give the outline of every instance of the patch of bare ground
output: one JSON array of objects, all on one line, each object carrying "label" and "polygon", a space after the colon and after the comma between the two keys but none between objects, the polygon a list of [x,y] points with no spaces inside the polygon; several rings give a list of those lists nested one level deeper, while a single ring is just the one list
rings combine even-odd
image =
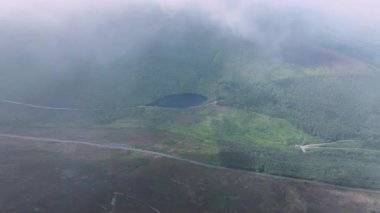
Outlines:
[{"label": "patch of bare ground", "polygon": [[221,106],[217,106],[214,108],[218,111],[217,112],[223,113],[227,113],[231,111],[231,109],[227,107]]}]

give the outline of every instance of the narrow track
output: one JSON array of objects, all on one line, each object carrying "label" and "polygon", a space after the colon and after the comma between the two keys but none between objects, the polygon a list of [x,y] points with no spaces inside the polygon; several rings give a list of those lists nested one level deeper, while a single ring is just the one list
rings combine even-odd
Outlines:
[{"label": "narrow track", "polygon": [[50,110],[67,111],[81,111],[84,109],[78,108],[72,108],[58,107],[54,107],[38,105],[31,104],[20,102],[10,100],[6,99],[0,99],[0,102],[16,105],[18,105],[31,108],[38,109]]},{"label": "narrow track", "polygon": [[328,145],[339,143],[341,143],[338,141],[336,142],[326,143],[318,144],[314,144],[300,145],[296,145],[296,147],[300,148],[303,153],[305,153],[312,149],[322,149],[339,150],[359,150],[371,152],[380,152],[379,150],[374,150],[361,148],[357,148],[339,147],[328,147]]},{"label": "narrow track", "polygon": [[38,105],[21,102],[13,101],[14,100],[2,99],[0,97],[0,102],[7,103],[7,104],[16,105],[28,108],[35,109],[45,110],[56,111],[78,111],[82,112],[91,111],[110,110],[119,110],[135,108],[143,106],[144,105],[132,106],[118,107],[98,108],[81,108],[61,107],[55,107],[43,105]]},{"label": "narrow track", "polygon": [[266,174],[250,171],[230,168],[201,162],[180,157],[159,152],[142,149],[132,147],[128,145],[122,144],[101,144],[89,142],[72,140],[65,140],[52,138],[34,137],[18,135],[2,133],[0,133],[0,137],[6,138],[26,140],[38,142],[57,143],[67,144],[84,145],[89,146],[106,149],[130,151],[146,154],[158,156],[183,162],[207,168],[212,169],[222,170],[230,172],[238,172],[243,174],[260,176],[262,177],[275,178],[285,180],[295,181],[305,183],[305,182],[310,183],[326,186],[336,189],[343,190],[351,190],[361,192],[371,193],[375,193],[380,194],[380,190],[374,190],[341,186],[320,182],[281,176]]}]

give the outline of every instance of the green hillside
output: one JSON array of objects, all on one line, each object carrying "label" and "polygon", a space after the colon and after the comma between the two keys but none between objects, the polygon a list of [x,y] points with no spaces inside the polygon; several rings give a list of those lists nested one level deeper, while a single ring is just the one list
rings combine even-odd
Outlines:
[{"label": "green hillside", "polygon": [[[8,60],[0,62],[0,98],[44,106],[80,108],[78,112],[53,112],[1,103],[0,116],[0,127],[14,132],[17,128],[95,127],[114,128],[137,128],[175,135],[164,145],[146,147],[231,167],[271,174],[314,180],[355,187],[380,188],[380,154],[380,135],[379,50],[371,48],[361,42],[340,40],[323,31],[311,34],[302,32],[304,26],[292,25],[288,33],[279,40],[275,35],[258,41],[229,30],[206,16],[188,11],[169,15],[153,7],[150,15],[137,13],[116,14],[107,21],[82,20],[85,25],[71,23],[67,27],[68,34],[56,33],[55,39],[49,40],[49,32],[28,31],[21,28],[15,34],[27,33],[11,44]],[[199,108],[185,109],[166,109],[144,106],[168,94],[197,93],[208,97],[208,102]],[[356,141],[339,149],[326,149],[334,146],[314,147],[304,154],[297,145],[328,143],[338,141]],[[257,28],[271,33],[280,27],[274,22],[265,22]],[[178,138],[196,141],[197,146],[187,149],[178,143]],[[151,27],[143,28],[126,21],[129,15]],[[4,25],[4,38],[11,38],[13,29]],[[37,54],[46,55],[46,59],[30,57]],[[30,43],[30,38],[36,38],[35,44]]]}]

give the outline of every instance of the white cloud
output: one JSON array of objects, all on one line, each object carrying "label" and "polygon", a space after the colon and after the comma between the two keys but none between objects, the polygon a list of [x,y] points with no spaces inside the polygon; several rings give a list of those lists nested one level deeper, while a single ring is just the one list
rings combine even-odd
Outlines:
[{"label": "white cloud", "polygon": [[80,14],[83,15],[103,10],[117,10],[127,6],[132,3],[144,4],[151,3],[157,4],[166,9],[175,9],[191,7],[195,8],[197,7],[202,9],[229,26],[245,32],[247,24],[247,14],[254,12],[257,5],[267,5],[279,11],[289,10],[312,11],[319,16],[315,22],[328,20],[330,25],[337,28],[348,29],[354,33],[365,32],[365,35],[370,35],[370,32],[375,32],[380,24],[380,13],[377,11],[380,6],[380,1],[374,0],[271,0],[13,0],[11,1],[0,1],[0,20],[14,21],[30,23],[41,23],[56,24],[68,17]]}]

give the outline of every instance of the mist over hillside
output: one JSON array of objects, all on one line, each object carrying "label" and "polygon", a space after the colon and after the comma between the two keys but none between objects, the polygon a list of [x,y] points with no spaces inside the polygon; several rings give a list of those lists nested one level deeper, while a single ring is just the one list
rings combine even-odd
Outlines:
[{"label": "mist over hillside", "polygon": [[[212,0],[206,2],[185,0],[112,0],[83,0],[75,1],[20,0],[0,4],[0,144],[4,156],[0,160],[0,176],[5,176],[5,182],[0,181],[5,190],[0,195],[0,210],[25,211],[31,208],[47,212],[121,212],[139,209],[143,212],[161,212],[157,209],[178,212],[187,208],[189,212],[229,212],[235,210],[243,212],[274,212],[281,209],[287,212],[374,212],[379,208],[380,170],[380,33],[377,28],[380,19],[373,9],[380,5],[369,0],[359,3],[353,0],[315,1],[288,0],[283,2],[254,0],[250,1]],[[16,185],[22,188],[27,183],[26,196],[37,195],[28,203],[9,195],[18,194]],[[75,205],[80,208],[69,209],[62,207],[73,200],[72,194],[89,199]],[[248,184],[251,178],[266,187]],[[46,195],[60,197],[59,201],[46,199]],[[30,176],[29,181],[21,182],[19,176]],[[255,202],[246,203],[253,195]],[[331,203],[335,198],[340,201]]]},{"label": "mist over hillside", "polygon": [[[307,133],[330,140],[375,137],[379,125],[373,123],[378,114],[377,109],[379,97],[374,93],[377,89],[379,58],[379,49],[364,37],[355,40],[359,33],[344,37],[341,33],[347,26],[332,26],[339,21],[330,23],[327,17],[322,19],[323,12],[317,9],[293,8],[268,4],[250,4],[243,8],[241,3],[224,12],[225,17],[218,16],[207,6],[193,4],[170,7],[157,3],[130,3],[117,9],[95,9],[82,13],[68,13],[57,23],[44,22],[39,19],[34,23],[4,20],[1,26],[2,32],[0,42],[2,51],[1,72],[1,98],[33,104],[57,107],[88,108],[130,107],[148,104],[161,97],[178,93],[199,93],[218,100],[222,104],[243,109],[247,108],[273,116],[286,119]],[[237,11],[239,15],[232,19]]]},{"label": "mist over hillside", "polygon": [[[331,40],[325,29],[324,22],[319,23],[302,11],[289,11],[271,8],[263,5],[251,6],[252,12],[246,12],[245,31],[231,27],[214,17],[212,13],[192,7],[177,9],[167,9],[154,4],[133,4],[117,10],[95,10],[88,13],[69,16],[57,25],[39,23],[29,24],[7,21],[1,23],[1,39],[2,59],[1,63],[2,97],[31,101],[35,98],[45,97],[46,104],[53,101],[62,105],[79,104],[85,106],[97,104],[122,105],[137,105],[169,93],[206,90],[204,85],[216,82],[225,73],[240,74],[244,69],[251,73],[263,72],[255,63],[282,66],[292,66],[304,68],[336,67],[343,66],[342,72],[366,72],[372,69],[368,66],[376,62],[377,56],[371,53],[367,58],[360,42],[346,42]],[[142,100],[126,101],[135,97],[137,92],[143,95]],[[267,70],[264,75],[271,75],[272,70]],[[65,100],[59,101],[53,98],[60,97]],[[237,62],[239,67],[233,67]],[[349,68],[344,67],[349,63]]]}]

